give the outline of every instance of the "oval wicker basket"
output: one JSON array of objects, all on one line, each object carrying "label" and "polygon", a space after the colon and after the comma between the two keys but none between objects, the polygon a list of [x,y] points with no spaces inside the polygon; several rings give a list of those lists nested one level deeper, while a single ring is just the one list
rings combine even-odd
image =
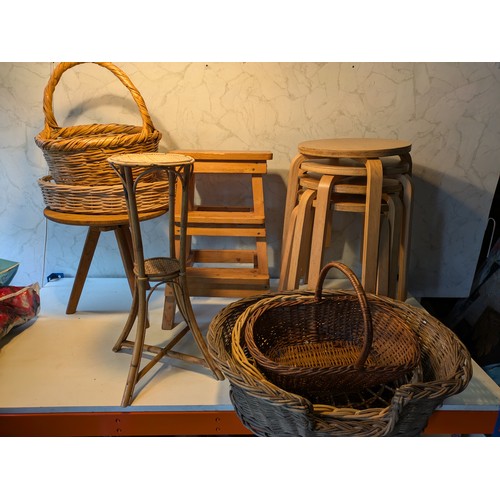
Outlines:
[{"label": "oval wicker basket", "polygon": [[35,138],[35,142],[42,150],[52,177],[59,184],[82,185],[105,185],[118,184],[117,176],[107,162],[107,158],[113,154],[130,153],[157,152],[161,134],[154,126],[142,96],[124,72],[112,63],[106,62],[93,63],[105,68],[114,74],[130,92],[139,110],[142,120],[142,126],[111,124],[95,124],[60,127],[55,118],[53,108],[53,97],[56,86],[64,72],[83,62],[62,62],[56,66],[44,91],[43,108],[45,119],[44,129]]},{"label": "oval wicker basket", "polygon": [[[417,369],[420,361],[418,342],[414,334],[400,318],[389,309],[383,307],[375,300],[368,304],[365,292],[354,273],[342,263],[330,262],[320,272],[315,297],[289,296],[278,296],[260,301],[247,310],[240,321],[241,335],[245,335],[245,342],[259,369],[275,384],[291,392],[302,395],[315,403],[336,394],[354,392],[378,385],[395,381]],[[349,279],[357,295],[338,295],[334,297],[322,297],[322,288],[327,272],[333,267],[342,271]],[[236,332],[233,339],[237,341]]]},{"label": "oval wicker basket", "polygon": [[[51,176],[44,176],[38,180],[45,204],[50,209],[61,212],[85,214],[127,214],[127,209],[122,184],[98,186],[85,186],[79,185],[57,184]],[[161,180],[150,182],[139,182],[136,193],[139,212],[148,212],[169,208],[169,185],[167,180]]]},{"label": "oval wicker basket", "polygon": [[[212,320],[208,328],[207,341],[210,353],[230,383],[230,394],[235,411],[244,425],[258,436],[360,437],[365,436],[417,436],[423,432],[432,413],[449,397],[464,391],[472,376],[472,362],[469,352],[455,334],[421,308],[387,298],[367,294],[368,300],[378,299],[380,303],[393,310],[417,337],[421,355],[422,381],[405,383],[394,388],[390,387],[386,398],[376,400],[368,407],[359,410],[343,399],[325,404],[313,404],[302,396],[286,391],[270,382],[255,366],[246,346],[241,346],[240,352],[235,356],[233,338],[236,324],[243,313],[251,306],[261,300],[274,297],[276,292],[244,298],[230,304],[221,310]],[[300,295],[305,298],[313,296],[313,292],[305,291],[280,292],[280,295]],[[356,294],[351,291],[327,290],[324,294],[333,297],[337,295]],[[246,363],[240,362],[240,354],[246,355]]]}]

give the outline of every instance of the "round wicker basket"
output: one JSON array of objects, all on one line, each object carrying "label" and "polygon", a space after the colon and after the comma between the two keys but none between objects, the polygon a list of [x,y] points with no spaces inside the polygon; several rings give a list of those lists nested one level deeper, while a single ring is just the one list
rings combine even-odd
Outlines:
[{"label": "round wicker basket", "polygon": [[[62,212],[84,214],[127,214],[127,209],[122,184],[97,186],[57,184],[51,176],[45,176],[37,180],[46,206],[53,210]],[[138,184],[137,195],[138,212],[148,212],[169,208],[169,197],[168,180],[142,182]]]},{"label": "round wicker basket", "polygon": [[[242,314],[233,331],[233,356],[237,353],[241,343],[240,336],[244,336],[246,345],[259,369],[269,380],[286,390],[306,397],[313,402],[325,401],[326,396],[356,391],[397,380],[417,369],[420,362],[419,346],[415,335],[392,309],[373,299],[368,303],[365,292],[354,273],[341,262],[331,262],[322,269],[318,281],[314,298],[301,295],[279,295],[258,301]],[[339,269],[348,277],[356,292],[355,296],[348,294],[322,297],[322,288],[327,272],[333,267]],[[242,352],[241,361],[245,362],[246,358]]]},{"label": "round wicker basket", "polygon": [[43,104],[45,119],[44,129],[35,138],[35,142],[42,150],[48,165],[50,174],[58,184],[82,185],[98,186],[117,184],[117,176],[107,162],[107,158],[113,154],[130,153],[157,152],[162,133],[155,129],[144,100],[138,90],[123,71],[112,63],[106,62],[93,63],[105,68],[114,74],[130,92],[139,110],[142,120],[142,126],[111,124],[94,124],[63,127],[59,126],[54,115],[53,106],[53,97],[56,86],[64,72],[82,62],[64,62],[57,65],[52,74],[44,91]]}]

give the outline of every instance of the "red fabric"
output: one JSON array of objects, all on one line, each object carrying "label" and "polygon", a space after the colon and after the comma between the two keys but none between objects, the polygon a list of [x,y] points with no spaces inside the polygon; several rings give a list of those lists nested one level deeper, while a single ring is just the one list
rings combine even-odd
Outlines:
[{"label": "red fabric", "polygon": [[6,335],[13,328],[24,324],[38,315],[40,307],[39,285],[36,283],[32,285],[24,287],[8,286],[0,287],[0,338]]}]

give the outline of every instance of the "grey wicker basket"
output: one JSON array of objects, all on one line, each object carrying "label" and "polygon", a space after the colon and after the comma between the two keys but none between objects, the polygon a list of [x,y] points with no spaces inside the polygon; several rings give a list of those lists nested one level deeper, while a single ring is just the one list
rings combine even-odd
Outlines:
[{"label": "grey wicker basket", "polygon": [[[241,299],[222,309],[213,319],[209,326],[207,339],[210,352],[221,370],[230,382],[230,394],[236,412],[243,424],[257,436],[419,436],[427,425],[429,417],[447,398],[464,390],[472,377],[472,364],[469,352],[454,333],[422,309],[394,300],[367,294],[369,302],[375,300],[384,301],[410,327],[417,337],[420,346],[422,370],[422,381],[387,387],[387,396],[362,409],[357,408],[342,399],[336,405],[334,400],[327,404],[313,404],[306,398],[284,390],[270,382],[256,367],[250,369],[248,364],[242,364],[232,355],[232,337],[234,325],[247,308],[261,299],[275,295],[272,293]],[[344,291],[328,291],[327,294],[348,294],[354,292]],[[251,364],[252,359],[247,349],[243,347]],[[311,296],[312,292],[303,291],[304,296]]]}]

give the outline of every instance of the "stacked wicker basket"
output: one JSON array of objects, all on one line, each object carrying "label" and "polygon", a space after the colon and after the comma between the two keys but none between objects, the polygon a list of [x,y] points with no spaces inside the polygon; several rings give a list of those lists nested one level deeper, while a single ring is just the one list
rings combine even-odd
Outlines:
[{"label": "stacked wicker basket", "polygon": [[[46,206],[56,211],[80,214],[126,214],[126,206],[121,181],[109,165],[107,158],[113,154],[128,153],[157,152],[161,134],[154,126],[142,96],[124,72],[114,64],[106,62],[93,63],[105,68],[115,75],[130,92],[139,110],[142,120],[142,126],[111,124],[95,124],[60,127],[55,118],[53,108],[53,97],[56,86],[64,72],[82,63],[76,62],[63,62],[56,66],[44,91],[43,104],[45,119],[44,129],[35,137],[35,142],[42,150],[48,165],[50,174],[38,180]],[[150,174],[142,178],[138,188],[138,205],[141,212],[152,211],[168,207],[168,181],[164,175]],[[135,175],[140,174],[140,169],[136,169]]]},{"label": "stacked wicker basket", "polygon": [[[466,348],[452,332],[423,310],[395,300],[364,293],[352,272],[338,263],[331,263],[322,270],[316,293],[295,291],[248,297],[235,302],[220,311],[211,322],[208,333],[208,346],[221,370],[230,382],[232,403],[243,424],[255,434],[262,436],[414,436],[422,433],[432,412],[448,397],[464,390],[472,376],[471,358]],[[354,291],[320,291],[328,267],[339,267],[347,274],[354,286]]]}]

